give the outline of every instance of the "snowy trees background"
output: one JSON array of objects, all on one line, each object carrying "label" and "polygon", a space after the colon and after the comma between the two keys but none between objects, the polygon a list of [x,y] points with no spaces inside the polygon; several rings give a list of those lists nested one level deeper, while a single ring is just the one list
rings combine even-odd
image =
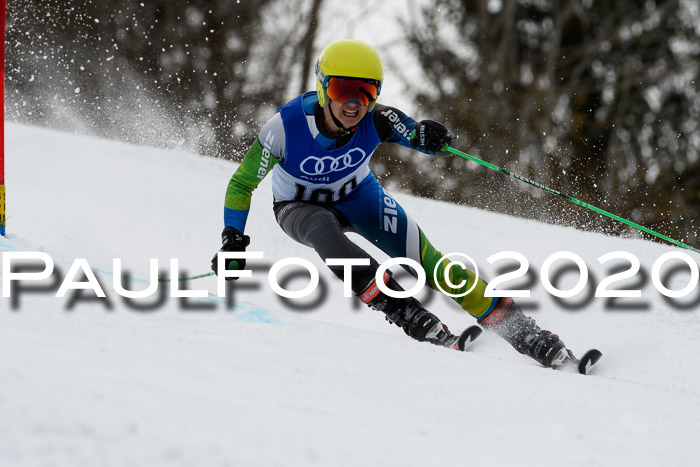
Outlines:
[{"label": "snowy trees background", "polygon": [[[566,0],[436,0],[395,2],[396,16],[383,21],[399,24],[406,53],[394,54],[379,29],[376,42],[390,70],[418,69],[421,75],[405,74],[406,101],[389,102],[418,117],[444,121],[460,135],[459,148],[535,180],[697,246],[700,211],[700,102],[698,83],[700,44],[700,7],[695,0],[642,1]],[[312,65],[323,44],[318,39],[331,8],[353,18],[375,15],[367,2],[264,0],[155,1],[139,0],[14,0],[8,3],[6,110],[9,119],[161,146],[184,146],[214,156],[239,159],[254,138],[258,127],[278,106],[304,89],[313,89]],[[376,156],[376,172],[390,188],[398,187],[418,194],[514,214],[620,233],[623,227],[459,158],[431,159],[394,147],[381,147]]]},{"label": "snowy trees background", "polygon": [[[654,228],[686,237],[696,243],[700,205],[700,158],[698,58],[700,51],[700,4],[696,1],[600,1],[586,0],[456,1],[440,0],[422,9],[423,24],[406,24],[408,38],[434,88],[416,91],[416,98],[430,114],[439,115],[466,136],[466,144],[475,154],[533,179]],[[481,204],[516,214],[526,212],[535,217],[560,217],[567,204],[551,197],[539,200],[539,192],[523,198],[523,187],[503,191],[504,177],[479,170],[465,184],[463,160],[446,161],[445,178],[428,177],[417,188],[460,200],[479,199]],[[579,225],[613,225],[608,221],[578,210],[568,216]],[[507,202],[491,197],[493,193],[506,193]]]}]

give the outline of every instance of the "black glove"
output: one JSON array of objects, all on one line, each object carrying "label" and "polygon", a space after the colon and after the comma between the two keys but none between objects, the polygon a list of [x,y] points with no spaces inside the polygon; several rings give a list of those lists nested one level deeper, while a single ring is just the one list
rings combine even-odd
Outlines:
[{"label": "black glove", "polygon": [[415,129],[411,134],[411,146],[428,152],[437,153],[441,151],[445,144],[450,144],[451,141],[456,138],[445,126],[437,122],[430,120],[422,120],[417,125]]},{"label": "black glove", "polygon": [[[227,226],[222,233],[222,246],[219,252],[228,252],[245,251],[246,247],[250,244],[250,237],[242,233],[233,227]],[[247,261],[243,258],[237,259],[227,259],[225,270],[244,270]],[[218,251],[211,261],[213,271],[218,274]],[[235,280],[239,277],[226,277],[226,280]]]}]

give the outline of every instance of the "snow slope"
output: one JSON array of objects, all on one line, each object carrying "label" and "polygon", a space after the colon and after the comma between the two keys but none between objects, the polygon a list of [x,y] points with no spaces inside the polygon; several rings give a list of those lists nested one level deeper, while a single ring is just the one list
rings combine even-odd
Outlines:
[{"label": "snow slope", "polygon": [[[248,230],[252,251],[264,251],[264,260],[252,262],[254,278],[236,282],[232,307],[216,297],[180,300],[164,295],[127,303],[113,291],[112,258],[120,258],[136,280],[148,279],[148,258],[158,258],[162,270],[176,257],[184,275],[208,271],[210,258],[219,247],[224,193],[235,163],[10,124],[6,130],[8,239],[0,239],[0,252],[44,251],[55,260],[58,274],[27,291],[28,283],[11,298],[2,298],[0,316],[0,466],[187,465],[283,466],[430,465],[690,465],[700,454],[696,437],[700,429],[699,287],[685,299],[665,300],[652,284],[652,266],[663,254],[677,249],[636,239],[618,239],[395,194],[441,251],[467,253],[490,278],[506,263],[487,264],[487,257],[505,250],[519,251],[529,259],[531,298],[519,299],[540,324],[559,333],[576,353],[594,345],[605,353],[596,375],[588,377],[542,369],[493,335],[484,335],[471,352],[464,354],[415,342],[352,298],[342,298],[342,285],[327,272],[311,250],[293,243],[274,223],[268,179],[255,194]],[[270,291],[266,273],[272,263],[293,256],[310,259],[320,271],[323,292],[291,304]],[[590,287],[574,298],[557,301],[544,290],[539,275],[546,257],[565,249],[582,257],[591,271]],[[643,271],[618,285],[642,289],[642,298],[611,300],[591,297],[591,289],[625,261],[598,264],[599,256],[622,249],[639,257]],[[108,299],[96,299],[87,290],[55,299],[57,287],[75,258],[85,258],[96,272]],[[420,297],[455,330],[474,321],[443,296],[421,292]],[[679,290],[689,281],[688,267],[671,260],[663,271],[682,265],[664,283]],[[189,282],[188,287],[217,292],[214,277]],[[564,271],[556,284],[563,290],[574,285],[578,274]],[[304,275],[291,279],[286,287],[300,289],[307,283]],[[519,289],[522,279],[503,285]]]}]

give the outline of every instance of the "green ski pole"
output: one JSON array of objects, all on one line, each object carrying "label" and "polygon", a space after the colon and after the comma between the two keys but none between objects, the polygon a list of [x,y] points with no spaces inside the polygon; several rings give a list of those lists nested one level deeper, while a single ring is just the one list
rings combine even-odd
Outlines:
[{"label": "green ski pole", "polygon": [[[196,275],[178,279],[178,282],[193,280],[206,277],[212,276],[216,274],[216,273],[212,271],[210,272],[204,273]],[[159,276],[158,278],[158,282],[163,283],[172,282],[172,280]],[[238,262],[235,262],[238,268],[239,265]]]},{"label": "green ski pole", "polygon": [[673,244],[690,250],[700,254],[700,250],[667,236],[659,233],[604,210],[550,188],[517,174],[513,174],[507,170],[455,149],[446,144],[442,150],[447,151],[472,161],[476,162],[493,170],[501,173],[518,180],[529,184],[571,202],[635,228],[639,230],[665,240]]},{"label": "green ski pole", "polygon": [[[216,273],[212,271],[210,272],[196,275],[178,279],[178,282],[193,280],[214,275]],[[158,282],[164,283],[171,282],[173,281],[170,279],[164,278],[159,276],[158,278]]]}]

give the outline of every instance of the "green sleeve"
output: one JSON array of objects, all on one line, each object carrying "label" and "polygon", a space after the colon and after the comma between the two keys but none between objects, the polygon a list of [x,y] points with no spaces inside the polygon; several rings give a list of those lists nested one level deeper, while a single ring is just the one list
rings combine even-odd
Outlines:
[{"label": "green sleeve", "polygon": [[268,150],[263,148],[257,138],[244,157],[239,167],[230,180],[226,192],[224,214],[224,221],[226,226],[232,226],[240,231],[244,232],[253,192],[278,161]]}]

